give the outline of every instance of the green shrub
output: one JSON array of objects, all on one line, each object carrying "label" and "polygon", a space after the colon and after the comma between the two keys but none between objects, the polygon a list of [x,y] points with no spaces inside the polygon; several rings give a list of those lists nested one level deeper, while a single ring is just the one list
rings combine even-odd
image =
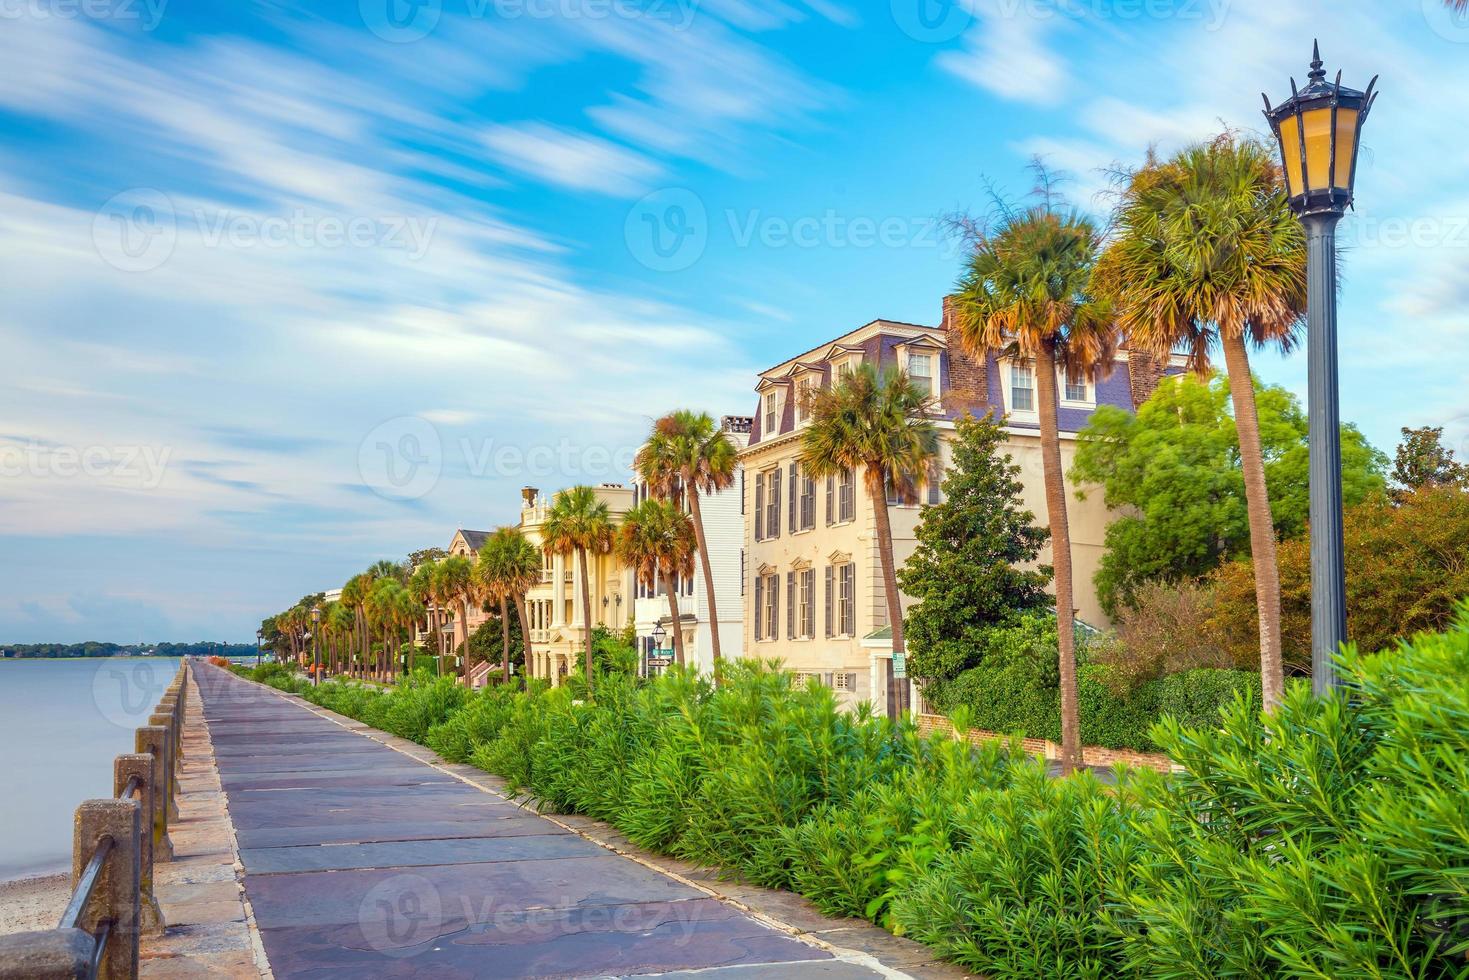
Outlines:
[{"label": "green shrub", "polygon": [[[1379,655],[1343,657],[1351,696],[1318,701],[1296,683],[1277,712],[1258,714],[1258,687],[1229,671],[1199,670],[1155,681],[1120,699],[1097,664],[1082,669],[1083,725],[1105,738],[1143,740],[1167,749],[1185,773],[1125,772],[1109,787],[1087,772],[1059,780],[1011,746],[974,747],[869,715],[837,711],[830,691],[762,664],[733,663],[718,690],[692,672],[674,670],[648,683],[612,673],[598,680],[596,703],[578,703],[569,688],[492,689],[472,694],[421,674],[384,693],[359,684],[328,683],[305,693],[310,700],[431,744],[448,758],[467,758],[547,806],[602,817],[637,843],[805,894],[828,914],[866,917],[928,944],[944,956],[989,977],[1466,977],[1469,948],[1469,612],[1466,608],[1455,631]],[[996,650],[990,677],[1042,675],[1018,633],[1009,650]],[[983,725],[974,711],[960,709],[957,727]],[[1160,710],[1164,720],[1136,734]]]}]

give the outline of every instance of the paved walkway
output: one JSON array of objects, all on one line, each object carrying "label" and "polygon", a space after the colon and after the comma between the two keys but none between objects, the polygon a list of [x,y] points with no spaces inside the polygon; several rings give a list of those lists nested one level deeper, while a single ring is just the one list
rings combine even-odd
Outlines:
[{"label": "paved walkway", "polygon": [[[710,980],[752,977],[844,978],[960,975],[928,958],[925,950],[864,923],[821,920],[792,924],[758,911],[758,902],[748,903],[589,838],[573,818],[547,819],[511,802],[476,770],[442,764],[429,751],[204,665],[195,669],[221,784],[236,837],[246,903],[275,977],[605,977],[709,971]],[[780,899],[809,921],[812,913],[796,896],[750,889]]]}]

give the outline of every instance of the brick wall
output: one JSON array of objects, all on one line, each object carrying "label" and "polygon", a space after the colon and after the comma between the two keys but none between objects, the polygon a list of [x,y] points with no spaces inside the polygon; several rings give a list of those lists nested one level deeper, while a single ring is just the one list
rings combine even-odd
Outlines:
[{"label": "brick wall", "polygon": [[1157,388],[1167,367],[1166,359],[1153,357],[1140,351],[1132,350],[1129,354],[1128,368],[1130,379],[1131,394],[1134,409],[1140,407]]},{"label": "brick wall", "polygon": [[[1135,767],[1144,767],[1167,773],[1179,768],[1165,755],[1094,746],[1083,746],[1083,763],[1090,766],[1107,766],[1123,763]],[[1037,738],[1020,739],[1022,750],[1031,755],[1049,760],[1061,758],[1061,746],[1051,741]],[[953,725],[944,716],[921,714],[916,716],[916,725],[921,734],[927,735],[937,732],[953,734]],[[973,744],[996,741],[1009,744],[1013,737],[985,730],[970,730],[965,739]]]},{"label": "brick wall", "polygon": [[989,390],[987,365],[984,358],[976,357],[965,350],[959,340],[957,332],[952,329],[953,308],[956,297],[946,296],[943,301],[943,325],[948,341],[949,396],[954,408],[981,416],[989,406]]}]

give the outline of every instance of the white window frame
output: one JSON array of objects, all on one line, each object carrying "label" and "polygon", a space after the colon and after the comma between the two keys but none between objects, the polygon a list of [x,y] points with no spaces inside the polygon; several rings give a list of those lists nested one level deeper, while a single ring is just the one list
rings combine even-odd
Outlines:
[{"label": "white window frame", "polygon": [[1072,398],[1068,389],[1070,385],[1068,379],[1066,370],[1058,365],[1057,371],[1058,389],[1061,393],[1061,403],[1063,407],[1084,408],[1094,408],[1096,403],[1096,388],[1094,378],[1081,376],[1083,396],[1079,398]]},{"label": "white window frame", "polygon": [[796,404],[795,410],[796,424],[802,426],[806,425],[810,420],[809,398],[816,388],[816,383],[811,377],[803,377],[797,381],[795,388]]},{"label": "white window frame", "polygon": [[777,388],[765,393],[764,400],[762,421],[766,430],[762,434],[767,436],[778,434],[783,416],[783,404],[781,398],[781,393]]},{"label": "white window frame", "polygon": [[[909,351],[906,356],[905,370],[912,382],[922,377],[926,380],[927,396],[930,400],[939,396],[939,390],[937,366],[937,358],[933,352],[927,349],[913,351]],[[914,361],[919,358],[927,362],[927,375],[917,375],[913,370]]]},{"label": "white window frame", "polygon": [[[1017,359],[1005,359],[1001,363],[1002,396],[1006,412],[1013,420],[1025,422],[1038,422],[1039,417],[1035,367],[1034,361]],[[1015,371],[1029,369],[1031,385],[1031,405],[1029,409],[1017,408],[1015,404]]]}]

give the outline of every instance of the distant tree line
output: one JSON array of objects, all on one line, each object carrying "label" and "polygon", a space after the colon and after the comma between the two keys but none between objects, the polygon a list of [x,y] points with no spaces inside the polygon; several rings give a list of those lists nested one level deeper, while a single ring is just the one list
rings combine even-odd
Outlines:
[{"label": "distant tree line", "polygon": [[237,644],[203,641],[188,643],[154,643],[121,644],[109,642],[89,641],[75,644],[48,643],[0,645],[0,657],[25,659],[102,657],[151,655],[161,657],[205,656],[210,655],[229,657],[255,656],[256,648],[253,644]]}]

